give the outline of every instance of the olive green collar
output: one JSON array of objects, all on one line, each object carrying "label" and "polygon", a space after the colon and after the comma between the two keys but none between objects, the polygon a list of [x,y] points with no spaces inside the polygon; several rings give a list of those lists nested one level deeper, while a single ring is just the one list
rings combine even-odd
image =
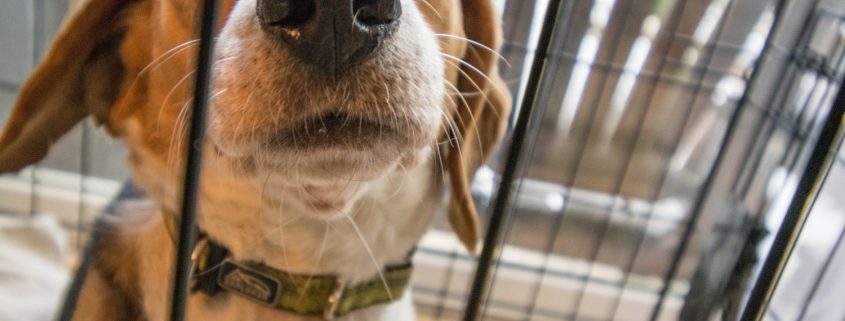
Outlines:
[{"label": "olive green collar", "polygon": [[[241,262],[233,260],[228,250],[223,246],[214,242],[205,235],[201,235],[192,255],[194,267],[191,283],[191,292],[201,292],[211,296],[225,290],[269,307],[304,315],[321,315],[327,321],[355,310],[369,307],[399,299],[408,287],[413,269],[409,256],[405,263],[386,267],[382,272],[383,278],[379,277],[360,283],[348,284],[342,277],[334,275],[308,275],[291,273],[270,267],[260,262]],[[178,223],[175,216],[165,212],[165,223],[173,240]]]}]

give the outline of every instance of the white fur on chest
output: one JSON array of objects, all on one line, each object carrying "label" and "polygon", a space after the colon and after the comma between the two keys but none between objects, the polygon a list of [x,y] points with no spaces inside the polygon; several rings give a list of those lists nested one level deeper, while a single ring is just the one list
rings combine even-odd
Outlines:
[{"label": "white fur on chest", "polygon": [[[310,212],[300,199],[310,197],[309,192],[296,188],[287,189],[274,182],[271,174],[264,182],[245,183],[241,180],[232,180],[224,176],[205,175],[199,222],[201,228],[213,239],[226,246],[237,260],[258,261],[292,273],[305,274],[338,274],[350,282],[357,282],[371,279],[377,275],[379,270],[389,263],[401,263],[428,227],[437,206],[438,194],[436,190],[431,162],[424,165],[410,170],[397,170],[372,182],[357,184],[346,184],[338,189],[338,193],[355,194],[348,212],[338,214],[333,218],[325,218]],[[346,193],[351,188],[354,192]]]},{"label": "white fur on chest", "polygon": [[[247,184],[211,174],[204,176],[200,220],[201,228],[212,238],[229,248],[236,260],[257,261],[291,273],[338,275],[353,283],[378,278],[379,272],[386,264],[402,262],[415,244],[426,230],[436,210],[439,192],[431,160],[423,165],[409,171],[401,170],[370,183],[359,197],[348,215],[330,220],[318,218],[287,202],[269,202],[261,195],[274,192],[265,190],[265,185]],[[210,298],[202,294],[194,294],[189,301],[189,320],[322,320],[318,317],[300,316],[269,308],[234,294],[224,292]],[[145,294],[145,305],[148,316],[166,316],[168,287],[154,280],[169,277],[170,269],[166,261],[150,265],[150,279],[141,281]],[[398,301],[353,312],[338,320],[415,320],[410,290]],[[162,241],[150,243],[145,255],[171,256],[172,248],[161,254],[161,246],[171,246]],[[167,232],[159,227],[159,238]]]},{"label": "white fur on chest", "polygon": [[[211,237],[229,248],[237,260],[254,260],[292,273],[315,274],[337,274],[352,282],[367,280],[377,277],[379,269],[390,263],[400,263],[428,228],[439,203],[441,192],[434,159],[430,158],[413,169],[397,169],[381,178],[368,183],[357,197],[348,219],[344,217],[328,220],[314,217],[293,204],[293,198],[302,197],[299,193],[278,195],[281,202],[268,202],[263,195],[274,194],[272,182],[258,184],[224,174],[204,172],[200,216],[200,227]],[[150,321],[165,320],[169,306],[168,301],[170,290],[168,282],[172,274],[173,245],[159,214],[155,214],[149,228],[129,227],[137,235],[139,256],[155,258],[141,262],[141,285],[145,313]],[[267,307],[230,293],[223,293],[211,298],[198,294],[192,295],[189,301],[189,320],[250,320],[315,321],[323,318],[295,315]],[[415,320],[410,290],[398,301],[353,312],[338,320],[396,321]],[[172,199],[164,198],[165,202],[172,206]]]}]

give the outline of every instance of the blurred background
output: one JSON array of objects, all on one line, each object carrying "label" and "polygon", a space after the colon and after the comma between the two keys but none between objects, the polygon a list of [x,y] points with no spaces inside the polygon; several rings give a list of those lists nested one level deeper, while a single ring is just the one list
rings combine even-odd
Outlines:
[{"label": "blurred background", "polygon": [[[735,320],[790,203],[820,130],[841,87],[845,66],[845,4],[838,0],[571,0],[563,3],[527,144],[516,185],[516,197],[506,222],[506,236],[482,315],[487,320]],[[10,309],[32,309],[33,320],[47,320],[62,294],[68,266],[73,266],[93,220],[128,177],[124,147],[87,122],[58,143],[45,161],[16,175],[0,176],[0,299]],[[766,320],[845,320],[845,307],[840,302],[845,286],[845,251],[840,244],[845,233],[845,201],[840,196],[845,190],[845,153],[836,148],[823,184],[808,210],[810,214],[765,316]],[[67,6],[64,0],[7,0],[0,3],[0,121],[6,120],[18,89],[44,53],[59,26]],[[424,239],[416,256],[415,299],[423,319],[454,320],[461,318],[476,260],[464,252],[442,221]],[[499,1],[507,39],[500,68],[518,103],[522,96],[547,0]],[[476,176],[473,192],[482,214],[486,213],[497,187],[504,156],[500,155]],[[31,298],[50,298],[30,307]]]}]

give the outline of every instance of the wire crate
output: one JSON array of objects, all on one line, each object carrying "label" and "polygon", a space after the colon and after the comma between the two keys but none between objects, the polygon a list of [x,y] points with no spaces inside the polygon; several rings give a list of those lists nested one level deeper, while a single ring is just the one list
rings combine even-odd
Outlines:
[{"label": "wire crate", "polygon": [[[845,320],[845,310],[828,299],[845,282],[835,275],[845,255],[840,245],[845,234],[845,215],[835,195],[841,192],[845,159],[837,155],[842,139],[841,117],[845,104],[845,3],[820,0],[525,0],[497,2],[502,12],[506,42],[500,69],[516,100],[511,129],[500,153],[474,177],[473,194],[488,234],[481,257],[469,256],[441,221],[423,239],[413,261],[418,267],[412,284],[421,320],[576,320],[595,321],[684,320]],[[44,162],[17,175],[0,177],[0,211],[14,217],[56,216],[68,235],[69,253],[79,253],[93,222],[128,177],[122,148],[86,122],[65,138]],[[58,26],[65,2],[32,1],[0,3],[0,40],[17,45],[0,49],[0,119],[5,119],[16,91]],[[26,24],[16,23],[10,12],[33,12]]]}]

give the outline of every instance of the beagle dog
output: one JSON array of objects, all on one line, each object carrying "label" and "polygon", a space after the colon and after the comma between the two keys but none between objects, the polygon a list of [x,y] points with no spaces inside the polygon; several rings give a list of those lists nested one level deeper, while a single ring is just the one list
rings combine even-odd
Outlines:
[{"label": "beagle dog", "polygon": [[[496,68],[501,37],[499,16],[490,0],[223,0],[220,9],[204,163],[201,170],[198,223],[203,238],[187,308],[188,320],[415,320],[413,308],[407,288],[407,256],[428,227],[450,184],[449,222],[469,251],[476,249],[480,231],[469,189],[470,177],[492,153],[505,131],[512,100]],[[128,146],[133,180],[150,200],[98,223],[88,263],[81,267],[82,282],[71,320],[165,320],[168,306],[175,248],[169,228],[178,218],[187,124],[192,93],[201,0],[81,0],[73,2],[68,16],[47,55],[22,88],[12,114],[0,135],[0,172],[13,172],[42,159],[56,140],[89,115]]]}]

